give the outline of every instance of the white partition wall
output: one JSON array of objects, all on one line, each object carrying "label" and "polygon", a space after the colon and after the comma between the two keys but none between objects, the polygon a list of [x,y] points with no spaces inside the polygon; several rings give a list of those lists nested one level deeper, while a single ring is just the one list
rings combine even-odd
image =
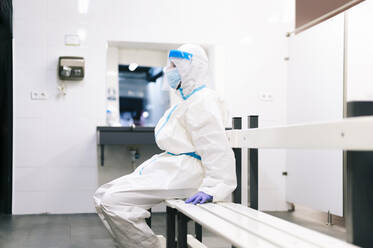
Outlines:
[{"label": "white partition wall", "polygon": [[373,42],[373,32],[371,26],[373,22],[373,1],[366,1],[348,11],[348,36],[347,55],[348,59],[347,68],[347,101],[372,101],[373,99]]},{"label": "white partition wall", "polygon": [[[288,76],[287,96],[288,124],[318,121],[340,120],[343,116],[343,73],[344,27],[344,16],[341,14],[327,21],[290,38],[289,47],[290,58]],[[304,205],[323,211],[330,210],[332,214],[343,215],[343,168],[342,151],[320,151],[298,150],[287,150],[287,164],[286,197],[287,201]]]}]

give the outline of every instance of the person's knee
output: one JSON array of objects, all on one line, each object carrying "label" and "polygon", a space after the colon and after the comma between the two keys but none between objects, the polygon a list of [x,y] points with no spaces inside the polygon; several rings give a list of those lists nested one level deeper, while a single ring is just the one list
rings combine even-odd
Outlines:
[{"label": "person's knee", "polygon": [[142,205],[138,203],[138,195],[133,193],[134,192],[126,192],[122,190],[107,190],[101,197],[101,207],[107,209],[105,210],[115,209],[118,207],[123,210],[127,208],[128,207],[133,207]]},{"label": "person's knee", "polygon": [[97,189],[95,193],[93,195],[93,199],[96,207],[99,207],[101,204],[101,200],[103,193],[100,188],[98,189]]},{"label": "person's knee", "polygon": [[104,193],[101,198],[101,206],[103,206],[105,208],[111,208],[116,206],[121,205],[120,202],[119,194],[115,193],[117,192],[108,191]]}]

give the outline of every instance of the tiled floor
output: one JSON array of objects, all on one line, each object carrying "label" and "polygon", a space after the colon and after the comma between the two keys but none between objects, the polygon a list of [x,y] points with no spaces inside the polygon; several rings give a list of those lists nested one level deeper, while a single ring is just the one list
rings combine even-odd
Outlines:
[{"label": "tiled floor", "polygon": [[[80,214],[78,215],[37,215],[15,216],[0,216],[0,247],[3,248],[114,248],[115,244],[95,214]],[[344,239],[346,235],[343,228],[336,226],[327,226],[323,223],[319,223],[300,218],[291,213],[285,212],[271,213],[279,217],[316,230],[327,233],[338,238]],[[210,248],[216,248],[231,247],[229,243],[204,230],[203,242]],[[152,223],[152,227],[155,233],[165,235],[165,214],[153,214]],[[189,231],[193,232],[194,226],[190,223]]]}]

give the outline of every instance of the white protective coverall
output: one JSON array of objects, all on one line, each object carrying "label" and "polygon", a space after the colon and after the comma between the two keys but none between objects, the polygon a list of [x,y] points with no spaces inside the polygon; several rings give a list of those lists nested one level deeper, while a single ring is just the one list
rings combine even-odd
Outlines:
[{"label": "white protective coverall", "polygon": [[107,228],[121,247],[148,247],[159,247],[159,241],[145,221],[151,214],[146,210],[167,199],[186,198],[197,192],[202,191],[213,196],[213,201],[223,201],[236,187],[235,161],[233,152],[226,138],[225,131],[226,112],[222,100],[211,90],[204,86],[208,68],[208,59],[203,49],[196,45],[184,45],[177,49],[192,54],[192,60],[169,58],[175,65],[181,77],[182,84],[177,93],[181,100],[178,104],[167,110],[156,126],[155,130],[156,144],[165,152],[155,155],[143,163],[132,173],[119,178],[101,186],[95,193],[94,198],[97,212]]}]

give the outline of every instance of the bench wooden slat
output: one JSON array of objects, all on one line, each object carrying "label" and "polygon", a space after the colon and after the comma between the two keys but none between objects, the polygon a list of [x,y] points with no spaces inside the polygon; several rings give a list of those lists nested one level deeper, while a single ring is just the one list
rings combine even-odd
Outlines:
[{"label": "bench wooden slat", "polygon": [[166,202],[168,206],[174,208],[211,231],[225,239],[238,247],[306,247],[310,248],[319,247],[356,247],[356,246],[329,236],[286,221],[270,215],[247,207],[239,204],[229,203],[213,203],[198,205],[185,204],[182,200],[168,200]]},{"label": "bench wooden slat", "polygon": [[180,200],[167,200],[166,202],[168,206],[175,208],[179,211],[193,220],[196,221],[209,230],[225,239],[234,245],[238,247],[265,248],[272,248],[277,247],[271,243],[248,232],[247,231],[237,227],[237,226],[228,222],[223,219],[218,218],[213,214],[198,206],[187,204]]},{"label": "bench wooden slat", "polygon": [[195,237],[189,234],[187,236],[187,241],[188,247],[193,248],[209,248],[206,246],[195,238]]},{"label": "bench wooden slat", "polygon": [[229,203],[218,203],[218,205],[223,206],[242,215],[253,219],[259,222],[264,223],[273,227],[279,230],[287,230],[287,232],[292,234],[297,237],[308,241],[312,243],[316,243],[322,247],[356,247],[356,246],[321,233],[314,231],[278,218],[270,215],[247,207],[239,204]]},{"label": "bench wooden slat", "polygon": [[220,205],[216,204],[204,204],[199,207],[205,209],[219,218],[220,218],[237,226],[237,228],[240,228],[250,233],[279,247],[291,247],[296,248],[300,247],[305,248],[315,248],[320,246],[298,237],[292,235],[291,232],[284,230],[280,230],[271,226],[267,224],[248,217],[230,209]]}]

